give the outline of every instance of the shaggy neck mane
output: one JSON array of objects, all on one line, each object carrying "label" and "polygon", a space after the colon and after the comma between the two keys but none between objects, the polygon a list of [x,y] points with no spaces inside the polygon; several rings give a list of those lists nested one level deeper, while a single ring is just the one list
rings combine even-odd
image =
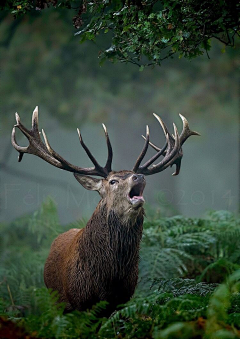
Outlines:
[{"label": "shaggy neck mane", "polygon": [[79,239],[81,242],[81,255],[83,255],[82,250],[86,246],[82,246],[82,242],[90,249],[93,255],[91,257],[91,262],[88,262],[88,267],[98,271],[98,275],[105,279],[110,277],[119,279],[130,273],[133,263],[138,263],[139,257],[139,247],[142,234],[142,230],[144,210],[140,210],[138,215],[133,222],[131,220],[123,222],[114,211],[107,212],[107,208],[103,201],[100,202],[84,230],[84,235]]}]

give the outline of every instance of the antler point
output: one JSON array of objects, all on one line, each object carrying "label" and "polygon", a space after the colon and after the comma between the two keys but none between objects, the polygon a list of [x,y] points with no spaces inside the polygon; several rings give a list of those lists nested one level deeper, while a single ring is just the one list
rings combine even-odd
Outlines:
[{"label": "antler point", "polygon": [[189,128],[189,124],[187,119],[181,114],[179,113],[180,118],[182,119],[183,125]]},{"label": "antler point", "polygon": [[176,126],[174,122],[173,124],[174,129],[174,133],[175,145],[176,145],[180,143],[180,139],[178,131]]},{"label": "antler point", "polygon": [[154,117],[158,120],[162,127],[163,129],[163,124],[162,120],[157,114],[153,113]]},{"label": "antler point", "polygon": [[43,129],[42,130],[42,134],[44,138],[46,144],[46,135]]},{"label": "antler point", "polygon": [[149,131],[149,127],[150,126],[146,125],[146,134],[148,137],[150,132]]},{"label": "antler point", "polygon": [[16,111],[15,116],[17,124],[19,124],[20,120],[20,117],[18,113]]},{"label": "antler point", "polygon": [[195,131],[191,132],[194,134],[192,135],[201,136],[201,134]]},{"label": "antler point", "polygon": [[102,126],[104,130],[105,134],[107,134],[107,129],[104,123],[102,123]]},{"label": "antler point", "polygon": [[33,112],[33,117],[38,117],[38,107],[37,105]]},{"label": "antler point", "polygon": [[175,135],[177,131],[177,128],[175,124],[176,123],[173,123],[174,131]]},{"label": "antler point", "polygon": [[79,137],[80,142],[82,142],[82,138],[81,133],[79,129],[80,128],[77,128],[77,132]]},{"label": "antler point", "polygon": [[52,155],[52,150],[47,138],[47,137],[43,129],[42,128],[42,132],[45,143],[47,148],[50,154],[51,153]]},{"label": "antler point", "polygon": [[36,106],[33,112],[32,117],[32,131],[36,132],[38,135],[38,106]]}]

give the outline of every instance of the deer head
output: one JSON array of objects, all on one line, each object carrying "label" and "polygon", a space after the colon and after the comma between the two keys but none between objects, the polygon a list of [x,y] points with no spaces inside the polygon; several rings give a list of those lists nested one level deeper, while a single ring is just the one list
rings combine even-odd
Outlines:
[{"label": "deer head", "polygon": [[140,207],[142,207],[144,203],[143,192],[146,182],[143,174],[137,174],[132,171],[124,171],[114,172],[112,171],[106,178],[102,179],[97,179],[92,177],[82,176],[75,173],[74,176],[83,187],[89,190],[94,190],[98,191],[102,198],[102,202],[106,204],[107,210],[107,215],[111,210],[120,217],[126,220],[134,219],[138,214]]},{"label": "deer head", "polygon": [[[146,136],[142,136],[145,140],[144,146],[132,170],[130,171],[123,170],[118,172],[112,171],[112,161],[113,153],[108,133],[104,123],[103,127],[106,139],[108,154],[106,164],[102,168],[83,141],[80,131],[77,129],[78,134],[81,145],[94,165],[94,167],[88,168],[79,167],[71,164],[60,156],[50,145],[44,130],[41,131],[45,142],[45,145],[41,139],[38,124],[38,107],[36,107],[32,116],[32,127],[29,131],[21,122],[19,116],[16,112],[16,124],[13,129],[12,134],[12,144],[19,153],[18,161],[21,161],[24,153],[34,154],[54,166],[67,171],[73,172],[76,179],[84,188],[98,192],[103,200],[107,200],[107,209],[116,211],[119,215],[132,216],[136,215],[139,208],[143,206],[144,201],[143,192],[145,185],[145,176],[158,173],[170,166],[176,165],[176,170],[173,175],[179,174],[183,154],[182,150],[182,146],[189,136],[194,135],[199,135],[199,133],[190,130],[187,120],[181,114],[180,116],[183,122],[183,129],[180,136],[174,123],[174,135],[170,134],[166,126],[159,116],[154,114],[161,126],[165,135],[166,141],[164,146],[160,148],[153,144],[149,140],[149,129],[147,125],[146,130]],[[26,147],[19,146],[16,141],[15,132],[15,127],[19,128],[29,141],[29,145]],[[142,165],[140,164],[147,152],[149,145],[155,149],[157,153]],[[161,157],[163,158],[156,164],[152,164]],[[100,179],[91,176],[96,176],[103,177]]]}]

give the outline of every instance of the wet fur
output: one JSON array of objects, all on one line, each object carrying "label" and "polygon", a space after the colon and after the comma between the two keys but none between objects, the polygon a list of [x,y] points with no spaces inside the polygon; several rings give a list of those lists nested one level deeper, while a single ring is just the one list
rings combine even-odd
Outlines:
[{"label": "wet fur", "polygon": [[113,210],[108,210],[105,200],[101,200],[85,228],[81,230],[76,229],[72,229],[58,236],[53,243],[44,270],[44,278],[46,286],[59,292],[61,301],[66,303],[66,311],[70,311],[76,309],[81,310],[85,310],[100,301],[105,300],[109,303],[108,314],[115,310],[117,305],[127,302],[133,294],[137,284],[138,276],[139,248],[142,235],[142,230],[144,211],[142,207],[134,214],[134,218],[129,218],[127,221],[119,217],[117,213]]}]

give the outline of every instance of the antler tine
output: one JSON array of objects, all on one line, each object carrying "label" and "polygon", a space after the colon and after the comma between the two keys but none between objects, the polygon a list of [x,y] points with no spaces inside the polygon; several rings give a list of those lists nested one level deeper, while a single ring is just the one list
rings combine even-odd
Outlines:
[{"label": "antler tine", "polygon": [[54,154],[54,152],[50,145],[44,130],[42,128],[42,133],[45,143],[46,146],[50,154],[51,153],[53,156]]},{"label": "antler tine", "polygon": [[140,164],[144,157],[147,151],[149,143],[149,128],[147,124],[146,129],[146,134],[145,143],[141,152],[134,166],[132,171],[135,172],[137,172],[139,168]]},{"label": "antler tine", "polygon": [[[59,162],[64,168],[61,169],[69,169],[67,170],[71,171],[71,167],[72,165],[63,158],[55,151],[51,147],[46,135],[45,131],[42,128],[42,133],[45,143],[47,149],[50,155],[54,160],[55,161]],[[43,159],[45,160],[44,157]],[[59,167],[58,165],[57,167]]]},{"label": "antler tine", "polygon": [[143,168],[147,168],[148,167],[157,159],[162,155],[166,154],[167,145],[168,146],[170,141],[169,140],[169,136],[167,133],[166,138],[167,139],[165,143],[165,144],[162,149],[159,149],[159,151],[143,165],[142,164],[141,169]]},{"label": "antler tine", "polygon": [[38,106],[36,106],[33,112],[32,119],[32,131],[33,131],[39,135],[38,122]]},{"label": "antler tine", "polygon": [[[156,146],[148,141],[148,145],[149,143],[157,152],[154,156],[149,159],[146,163],[139,168],[139,166],[136,168],[134,167],[133,171],[139,172],[139,173],[146,170],[152,163],[162,155],[166,155],[167,151],[174,147],[175,142],[174,139],[175,138],[172,138],[166,126],[162,120],[157,114],[153,113],[154,117],[157,119],[161,126],[165,135],[166,139],[165,145],[164,145],[162,149]],[[146,139],[143,135],[143,137],[145,140],[146,142]]]},{"label": "antler tine", "polygon": [[174,158],[178,152],[181,146],[180,143],[180,139],[176,125],[173,122],[174,132],[174,138],[175,140],[173,149],[171,146],[169,147],[170,142],[169,144],[168,142],[168,147],[166,151],[166,155],[165,156],[160,163],[154,166],[155,169],[164,167],[161,171],[171,165],[171,162]]},{"label": "antler tine", "polygon": [[[161,149],[151,142],[149,140],[149,145],[155,150],[156,150],[158,153]],[[142,136],[145,141],[146,139],[146,138],[143,134]]]},{"label": "antler tine", "polygon": [[21,162],[23,155],[23,154],[28,152],[28,146],[26,147],[22,147],[18,145],[16,141],[16,137],[15,133],[16,133],[15,127],[13,127],[11,136],[11,140],[12,144],[17,151],[19,152],[18,161],[19,162]]},{"label": "antler tine", "polygon": [[106,177],[108,174],[108,172],[102,167],[101,167],[95,158],[90,151],[86,145],[83,140],[80,132],[78,128],[77,129],[78,134],[80,142],[80,143],[83,148],[94,165],[96,170],[104,176]]},{"label": "antler tine", "polygon": [[[14,126],[12,133],[12,144],[19,153],[18,161],[21,161],[24,153],[34,154],[45,160],[55,166],[60,168],[64,168],[63,167],[60,161],[52,156],[54,153],[50,146],[43,130],[44,139],[48,148],[44,145],[40,137],[38,127],[38,108],[37,105],[33,112],[32,119],[32,126],[31,130],[27,130],[20,120],[20,116],[16,113],[16,117],[17,125]],[[23,147],[19,146],[16,142],[15,131],[15,127],[18,127],[28,139],[29,143],[28,147]],[[48,151],[52,150],[52,152]]]},{"label": "antler tine", "polygon": [[[200,136],[199,132],[193,131],[189,128],[189,124],[187,120],[183,115],[179,114],[180,118],[182,119],[183,125],[183,129],[180,136],[180,140],[181,146],[191,135],[195,135]],[[168,133],[169,135],[170,141],[173,146],[174,142],[174,136],[170,134],[165,124],[163,121],[157,114],[153,113],[153,114],[159,122],[160,123],[166,137],[166,133]],[[157,146],[151,143],[149,143],[155,150],[159,149],[160,150]]]},{"label": "antler tine", "polygon": [[182,154],[181,153],[181,157],[177,158],[174,163],[176,165],[176,169],[174,173],[172,173],[172,176],[175,176],[179,174],[180,173],[181,163],[182,158]]},{"label": "antler tine", "polygon": [[20,119],[20,117],[16,111],[15,115],[16,121],[18,123],[13,126],[19,128],[24,135],[28,138],[30,137],[31,131],[26,128],[25,127],[21,122]]},{"label": "antler tine", "polygon": [[86,145],[83,140],[79,129],[77,128],[78,135],[79,137],[80,143],[83,148],[94,165],[94,166],[98,168],[99,166],[100,168],[100,166],[93,155],[92,154]]},{"label": "antler tine", "polygon": [[175,142],[173,137],[171,135],[162,119],[157,115],[158,114],[153,113],[154,117],[157,119],[161,126],[164,132],[166,138],[167,134],[169,135],[169,138],[171,145],[174,145]]},{"label": "antler tine", "polygon": [[188,121],[187,120],[183,115],[179,114],[180,118],[182,119],[183,125],[183,129],[181,133],[180,138],[181,145],[183,145],[183,144],[187,139],[189,137],[192,135],[195,135],[200,136],[200,134],[198,132],[190,130]]},{"label": "antler tine", "polygon": [[31,136],[32,132],[32,130],[28,130],[21,122],[20,117],[16,111],[15,115],[16,123],[13,128],[12,132],[11,139],[12,144],[17,151],[19,152],[18,161],[19,162],[21,162],[24,153],[29,153],[29,146],[26,147],[22,147],[17,144],[16,137],[16,131],[15,127],[19,128],[21,131],[27,138],[29,140]]},{"label": "antler tine", "polygon": [[174,132],[174,137],[175,143],[173,149],[171,149],[171,148],[167,150],[167,154],[166,155],[162,161],[164,163],[168,166],[167,167],[172,165],[173,164],[172,160],[174,159],[176,155],[180,155],[178,154],[181,147],[180,141],[180,137],[176,126],[173,122]]},{"label": "antler tine", "polygon": [[[21,122],[18,114],[16,112],[16,121],[17,123],[14,127],[12,131],[12,136],[11,138],[13,147],[19,152],[19,160],[20,162],[24,153],[34,154],[54,166],[67,171],[84,175],[94,175],[103,177],[107,177],[108,173],[109,173],[106,168],[102,168],[97,162],[83,142],[79,131],[79,136],[81,144],[96,167],[86,168],[82,168],[71,164],[54,151],[50,145],[44,130],[42,132],[45,143],[45,145],[42,141],[39,134],[38,125],[38,107],[36,107],[33,113],[32,120],[32,126],[31,130],[26,129]],[[26,147],[22,147],[17,144],[15,134],[15,127],[18,127],[27,138],[30,144]]]},{"label": "antler tine", "polygon": [[168,134],[169,134],[169,132],[165,124],[161,118],[155,113],[153,113],[154,117],[158,120],[164,132],[165,136]]},{"label": "antler tine", "polygon": [[[155,114],[153,115],[156,117],[160,124],[163,130],[166,137],[166,142],[163,148],[161,149],[156,146],[152,144],[153,148],[157,150],[158,152],[142,166],[139,168],[137,172],[142,174],[149,175],[157,173],[162,171],[176,162],[179,157],[183,157],[180,151],[181,147],[180,138],[175,124],[173,124],[174,130],[174,137],[171,136],[166,126],[163,122],[160,117]],[[158,164],[154,165],[152,165],[154,161],[160,157],[162,155],[164,155],[164,157]]]},{"label": "antler tine", "polygon": [[[154,174],[162,171],[173,164],[175,160],[181,146],[180,141],[180,139],[177,128],[176,128],[175,124],[173,124],[174,128],[174,138],[175,140],[174,147],[168,147],[165,155],[161,162],[156,165],[154,165],[150,168],[147,168],[145,174],[148,175]],[[169,142],[168,145],[170,144]]]},{"label": "antler tine", "polygon": [[111,144],[107,130],[106,126],[103,124],[102,124],[104,131],[106,139],[107,146],[108,150],[108,157],[106,163],[105,168],[109,174],[112,170],[112,163],[113,153]]},{"label": "antler tine", "polygon": [[[186,118],[179,114],[183,122],[183,129],[180,136],[179,135],[175,124],[173,124],[174,128],[174,135],[171,136],[166,126],[160,117],[154,113],[154,115],[159,122],[164,132],[166,139],[166,143],[162,149],[153,144],[154,143],[149,142],[150,146],[154,148],[158,152],[142,166],[138,170],[137,172],[142,174],[149,175],[157,173],[162,171],[168,167],[174,164],[176,165],[176,171],[171,175],[178,175],[180,171],[181,164],[181,160],[183,155],[182,150],[182,146],[189,136],[194,135],[201,135],[197,132],[190,130],[188,122]],[[160,157],[162,154],[164,157],[161,162],[156,165],[152,165],[154,161]],[[144,136],[142,137],[146,140]]]}]

